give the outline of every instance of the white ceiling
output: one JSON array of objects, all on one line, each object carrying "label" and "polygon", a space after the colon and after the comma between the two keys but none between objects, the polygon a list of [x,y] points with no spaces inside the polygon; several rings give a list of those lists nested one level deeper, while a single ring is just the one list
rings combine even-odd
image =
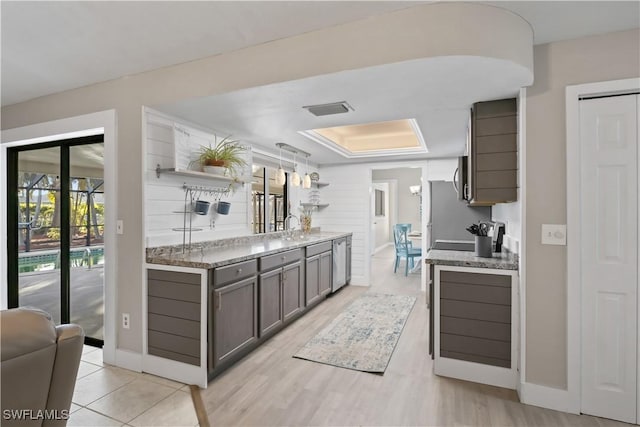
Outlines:
[{"label": "white ceiling", "polygon": [[[37,97],[208,56],[365,18],[414,5],[418,2],[382,1],[315,1],[291,2],[269,1],[264,2],[202,1],[110,1],[104,2],[82,1],[0,1],[1,37],[2,105],[8,105]],[[586,1],[498,1],[489,3],[515,12],[531,23],[534,29],[536,44],[639,27],[640,3],[636,1]]]},{"label": "white ceiling", "polygon": [[[229,135],[273,151],[276,142],[283,141],[311,154],[310,162],[322,164],[372,161],[367,158],[356,160],[346,158],[297,133],[302,130],[411,118],[416,119],[430,153],[419,157],[443,157],[456,156],[463,153],[470,107],[473,102],[516,96],[520,87],[530,83],[530,72],[523,67],[503,61],[480,57],[462,57],[449,56],[416,60],[336,73],[237,91],[220,95],[186,100],[178,103],[153,107],[169,114],[214,130],[221,136]],[[332,102],[346,100],[355,110],[347,113],[320,117],[314,116],[301,106]],[[417,155],[392,156],[395,160],[416,159]]]},{"label": "white ceiling", "polygon": [[[203,1],[131,2],[27,2],[1,1],[2,106],[53,93],[246,47],[413,6],[417,2],[374,1],[242,2]],[[207,98],[185,100],[176,104],[154,107],[206,127],[272,149],[275,141],[284,141],[313,154],[314,162],[323,164],[348,161],[299,135],[297,130],[408,118],[415,118],[421,129],[431,156],[454,156],[463,152],[469,105],[477,101],[514,96],[525,78],[520,69],[509,69],[488,59],[447,57],[374,67],[250,89]],[[509,10],[521,16],[532,25],[536,44],[640,27],[640,1],[507,1],[486,3]],[[300,106],[347,100],[357,111],[337,116],[314,117]]]},{"label": "white ceiling", "polygon": [[2,91],[2,106],[45,95],[239,49],[328,27],[411,6],[408,2],[311,2],[156,1],[38,1],[1,1]]}]

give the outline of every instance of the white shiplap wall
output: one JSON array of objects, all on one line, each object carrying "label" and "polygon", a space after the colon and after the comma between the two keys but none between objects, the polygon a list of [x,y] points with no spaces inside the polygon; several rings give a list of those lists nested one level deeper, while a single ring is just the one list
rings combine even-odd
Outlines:
[{"label": "white shiplap wall", "polygon": [[[147,110],[146,118],[145,215],[146,247],[182,243],[182,232],[172,230],[183,227],[183,211],[185,204],[185,192],[182,188],[183,184],[194,185],[227,187],[228,183],[221,180],[180,176],[164,173],[158,178],[155,171],[157,164],[162,168],[171,168],[175,166],[174,155],[175,149],[174,140],[181,137],[181,143],[186,143],[195,153],[200,145],[213,143],[214,134],[177,121],[165,115]],[[249,211],[250,183],[243,186],[236,184],[236,192],[222,200],[231,202],[231,209],[229,215],[219,215],[211,207],[209,215],[204,216],[192,214],[192,227],[202,229],[192,233],[192,242],[251,234]],[[213,197],[203,194],[200,199],[214,203]],[[212,229],[212,221],[216,222]]]},{"label": "white shiplap wall", "polygon": [[370,274],[368,250],[369,244],[370,224],[369,213],[371,178],[370,168],[366,165],[350,165],[346,166],[321,167],[319,172],[321,181],[331,184],[320,190],[321,203],[329,203],[328,207],[324,208],[313,214],[313,226],[318,226],[327,231],[352,232],[352,284],[363,285],[370,285],[369,274]]}]

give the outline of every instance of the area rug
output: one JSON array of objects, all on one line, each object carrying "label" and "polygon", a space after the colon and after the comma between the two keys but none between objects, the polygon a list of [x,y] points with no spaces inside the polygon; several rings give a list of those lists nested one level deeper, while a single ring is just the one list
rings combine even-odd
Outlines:
[{"label": "area rug", "polygon": [[375,373],[384,373],[409,315],[417,298],[409,296],[391,295],[372,293],[365,293],[356,300],[294,355],[293,357],[360,371]]}]

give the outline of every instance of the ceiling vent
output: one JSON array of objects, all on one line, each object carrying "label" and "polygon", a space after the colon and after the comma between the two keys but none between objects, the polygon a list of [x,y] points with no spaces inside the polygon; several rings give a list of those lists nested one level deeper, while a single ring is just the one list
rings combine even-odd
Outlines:
[{"label": "ceiling vent", "polygon": [[329,115],[340,114],[348,112],[349,110],[354,111],[353,107],[351,107],[345,100],[340,102],[315,105],[305,106],[301,107],[308,110],[308,111],[316,116],[325,116]]}]

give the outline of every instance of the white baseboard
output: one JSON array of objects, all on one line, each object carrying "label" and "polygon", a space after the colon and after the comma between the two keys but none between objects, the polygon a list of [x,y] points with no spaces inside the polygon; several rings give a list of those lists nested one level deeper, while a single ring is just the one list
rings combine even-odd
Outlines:
[{"label": "white baseboard", "polygon": [[518,392],[521,403],[569,413],[576,414],[580,414],[580,408],[575,406],[568,391],[530,383],[523,382],[519,385]]},{"label": "white baseboard", "polygon": [[123,368],[137,372],[142,372],[142,354],[128,350],[120,349],[116,349],[115,360],[115,365],[119,367]]},{"label": "white baseboard", "polygon": [[375,254],[383,250],[389,246],[393,245],[393,243],[389,242],[386,243],[380,246],[376,247],[373,253],[374,254]]},{"label": "white baseboard", "polygon": [[196,366],[147,354],[144,358],[144,371],[151,374],[187,384],[197,385],[201,388],[206,389],[208,384],[207,368],[206,363],[202,366]]},{"label": "white baseboard", "polygon": [[370,282],[366,281],[364,276],[352,276],[349,285],[356,286],[366,286],[366,287],[370,286]]}]

